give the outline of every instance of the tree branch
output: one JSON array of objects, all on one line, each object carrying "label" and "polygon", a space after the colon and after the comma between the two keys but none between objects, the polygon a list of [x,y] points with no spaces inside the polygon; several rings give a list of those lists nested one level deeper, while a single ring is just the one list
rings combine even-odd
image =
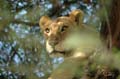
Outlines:
[{"label": "tree branch", "polygon": [[12,23],[23,24],[31,26],[39,26],[39,24],[34,22],[27,22],[19,20],[13,20]]}]

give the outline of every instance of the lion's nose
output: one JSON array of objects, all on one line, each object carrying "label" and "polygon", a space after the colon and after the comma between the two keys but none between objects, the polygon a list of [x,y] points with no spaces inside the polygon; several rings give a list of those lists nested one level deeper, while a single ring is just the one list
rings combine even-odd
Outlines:
[{"label": "lion's nose", "polygon": [[59,43],[56,41],[51,41],[48,43],[52,46],[54,46]]},{"label": "lion's nose", "polygon": [[54,38],[56,37],[52,38],[49,40],[49,44],[52,46],[56,46],[54,45],[58,44],[58,38]]}]

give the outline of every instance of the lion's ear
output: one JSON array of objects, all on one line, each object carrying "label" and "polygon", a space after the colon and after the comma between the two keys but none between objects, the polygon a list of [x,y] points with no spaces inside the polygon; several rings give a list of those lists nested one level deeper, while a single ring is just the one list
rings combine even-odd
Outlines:
[{"label": "lion's ear", "polygon": [[40,18],[39,25],[41,28],[41,29],[45,28],[45,24],[47,24],[52,20],[47,16],[43,16]]},{"label": "lion's ear", "polygon": [[70,17],[78,24],[84,23],[83,22],[83,18],[84,14],[83,11],[79,10],[74,10],[70,13]]}]

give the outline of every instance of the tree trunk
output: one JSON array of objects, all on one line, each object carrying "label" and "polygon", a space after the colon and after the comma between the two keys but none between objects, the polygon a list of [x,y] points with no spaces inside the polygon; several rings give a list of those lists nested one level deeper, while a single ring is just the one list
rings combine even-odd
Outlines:
[{"label": "tree trunk", "polygon": [[101,34],[106,41],[107,41],[107,44],[110,48],[110,46],[120,48],[120,0],[112,0],[111,7],[109,7],[108,22],[107,21],[103,21],[102,24],[101,30]]}]

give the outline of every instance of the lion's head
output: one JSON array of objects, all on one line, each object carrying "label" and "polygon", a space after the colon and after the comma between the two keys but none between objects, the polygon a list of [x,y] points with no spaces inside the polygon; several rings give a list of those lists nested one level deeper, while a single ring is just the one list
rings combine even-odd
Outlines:
[{"label": "lion's head", "polygon": [[55,19],[51,19],[47,16],[42,16],[39,22],[40,27],[44,34],[44,35],[46,42],[46,48],[49,53],[59,52],[60,53],[65,52],[70,50],[66,48],[64,44],[64,41],[71,32],[72,34],[73,29],[77,28],[78,26],[81,27],[82,27],[83,19],[83,12],[80,10],[75,10],[73,11],[68,15],[70,16],[65,16],[59,17]]}]

